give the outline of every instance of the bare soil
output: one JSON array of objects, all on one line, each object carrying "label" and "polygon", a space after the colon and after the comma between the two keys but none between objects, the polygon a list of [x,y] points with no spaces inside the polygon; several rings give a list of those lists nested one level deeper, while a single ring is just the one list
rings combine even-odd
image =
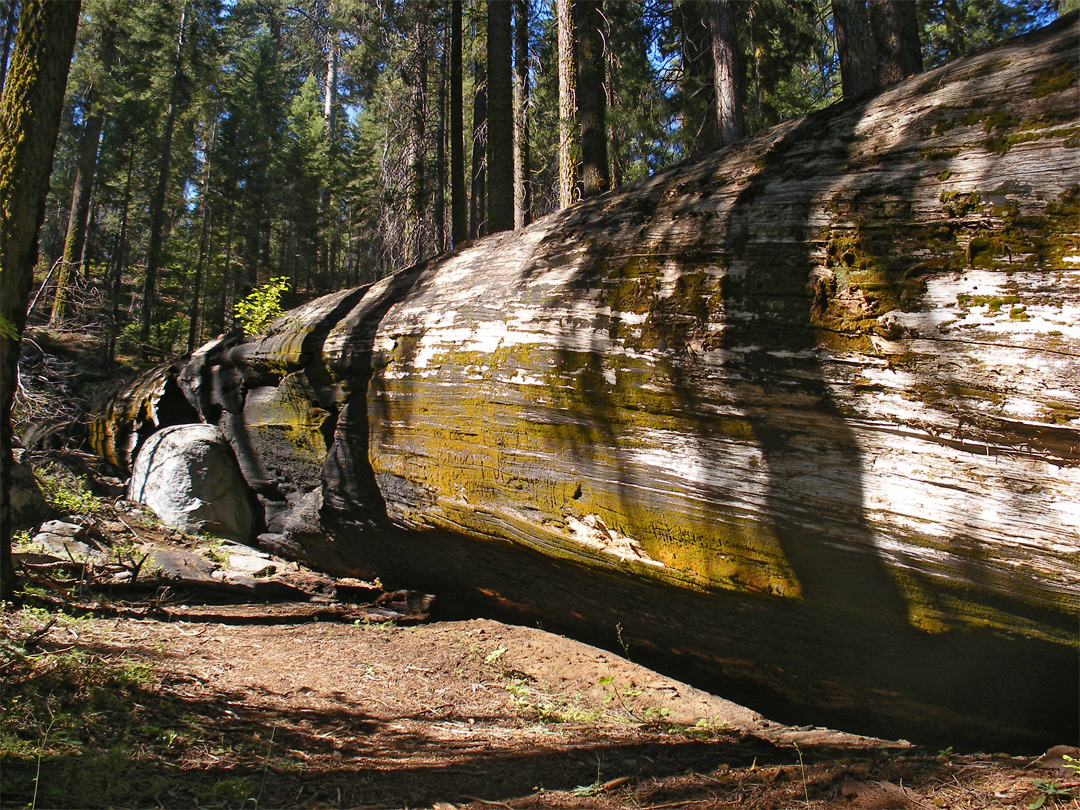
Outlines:
[{"label": "bare soil", "polygon": [[792,729],[636,665],[623,657],[536,629],[485,620],[399,624],[360,619],[349,622],[315,621],[309,607],[301,604],[178,606],[170,620],[99,614],[134,612],[133,607],[99,601],[96,618],[34,607],[2,614],[3,737],[0,803],[4,807],[445,808],[959,808],[1078,807],[1076,772],[1004,754],[954,754],[818,729]]}]

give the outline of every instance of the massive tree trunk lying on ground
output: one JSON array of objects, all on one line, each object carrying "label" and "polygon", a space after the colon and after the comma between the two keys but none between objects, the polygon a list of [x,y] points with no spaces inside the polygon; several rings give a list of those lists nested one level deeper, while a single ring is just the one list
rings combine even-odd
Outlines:
[{"label": "massive tree trunk lying on ground", "polygon": [[127,390],[95,429],[99,451],[123,467],[146,433],[167,422],[201,419],[223,428],[266,512],[259,543],[331,571],[366,573],[511,613],[607,646],[783,718],[950,744],[1032,746],[1076,739],[1080,524],[1080,236],[1078,229],[1077,17],[1055,27],[921,75],[867,101],[839,105],[556,214],[515,233],[497,235],[366,287],[327,296],[286,314],[258,339],[223,338]]}]

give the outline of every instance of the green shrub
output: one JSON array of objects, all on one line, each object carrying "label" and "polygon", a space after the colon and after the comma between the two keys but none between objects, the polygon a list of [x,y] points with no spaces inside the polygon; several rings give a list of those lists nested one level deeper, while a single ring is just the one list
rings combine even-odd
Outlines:
[{"label": "green shrub", "polygon": [[282,276],[273,278],[268,282],[255,290],[235,305],[235,315],[240,322],[246,335],[253,335],[263,331],[270,323],[282,313],[281,296],[289,288],[288,279]]}]

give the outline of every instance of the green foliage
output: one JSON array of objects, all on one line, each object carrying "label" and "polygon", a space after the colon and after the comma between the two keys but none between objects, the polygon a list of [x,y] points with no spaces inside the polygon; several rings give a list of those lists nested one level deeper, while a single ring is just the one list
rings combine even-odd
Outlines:
[{"label": "green foliage", "polygon": [[1046,780],[1036,780],[1034,786],[1038,793],[1035,799],[1027,805],[1028,810],[1038,810],[1045,805],[1048,800],[1055,803],[1059,800],[1068,800],[1072,798],[1072,794],[1069,790],[1059,787],[1056,783]]},{"label": "green foliage", "polygon": [[67,514],[93,515],[101,511],[103,507],[101,499],[91,493],[84,476],[76,475],[65,468],[48,462],[34,472],[35,478],[47,502],[52,506]]},{"label": "green foliage", "polygon": [[260,334],[275,318],[282,314],[281,297],[284,292],[289,289],[289,280],[285,277],[275,277],[251,293],[235,305],[235,314],[246,335]]}]

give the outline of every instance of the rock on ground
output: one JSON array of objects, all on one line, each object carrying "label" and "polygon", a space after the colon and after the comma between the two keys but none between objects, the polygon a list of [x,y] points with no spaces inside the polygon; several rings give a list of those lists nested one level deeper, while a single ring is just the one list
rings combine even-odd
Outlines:
[{"label": "rock on ground", "polygon": [[170,426],[153,434],[138,452],[128,489],[128,497],[151,508],[164,523],[192,534],[208,533],[240,541],[249,540],[252,530],[252,514],[248,488],[241,475],[233,452],[223,434],[217,427],[200,424]]}]

